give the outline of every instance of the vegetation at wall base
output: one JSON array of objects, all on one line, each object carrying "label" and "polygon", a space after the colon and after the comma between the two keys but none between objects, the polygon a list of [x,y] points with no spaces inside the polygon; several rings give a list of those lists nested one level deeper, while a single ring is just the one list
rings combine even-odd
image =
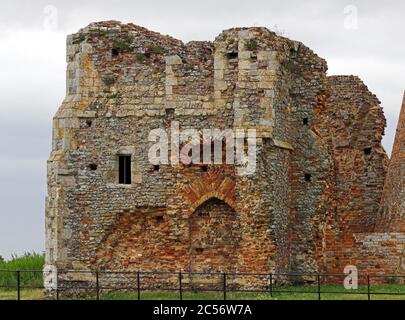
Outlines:
[{"label": "vegetation at wall base", "polygon": [[21,286],[42,287],[43,285],[43,273],[38,271],[43,270],[44,264],[44,254],[37,253],[33,252],[34,253],[26,253],[20,256],[16,255],[12,255],[11,259],[7,260],[0,260],[0,290],[3,291],[8,289],[11,290],[17,286],[17,278],[18,276],[16,270],[23,270],[25,271],[20,273],[20,282]]}]

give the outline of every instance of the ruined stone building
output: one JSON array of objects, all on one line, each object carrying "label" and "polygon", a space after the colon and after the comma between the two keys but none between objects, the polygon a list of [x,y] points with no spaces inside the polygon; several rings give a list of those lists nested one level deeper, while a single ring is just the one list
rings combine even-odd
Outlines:
[{"label": "ruined stone building", "polygon": [[[236,28],[223,31],[213,42],[193,41],[188,43],[130,24],[109,21],[92,24],[67,38],[67,94],[53,121],[52,151],[48,163],[48,195],[46,203],[46,264],[48,269],[173,271],[242,272],[304,272],[341,273],[347,264],[358,266],[360,272],[396,274],[405,272],[405,101],[402,107],[393,153],[390,160],[381,144],[386,122],[379,100],[357,76],[327,76],[327,63],[302,43],[279,36],[265,28]],[[171,130],[172,121],[177,121],[181,128],[256,129],[256,171],[249,175],[236,175],[237,164],[151,164],[148,157],[150,131],[157,128]]]}]

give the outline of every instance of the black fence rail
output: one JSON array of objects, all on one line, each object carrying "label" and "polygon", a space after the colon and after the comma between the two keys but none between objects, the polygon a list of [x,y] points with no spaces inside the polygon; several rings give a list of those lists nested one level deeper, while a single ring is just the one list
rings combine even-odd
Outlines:
[{"label": "black fence rail", "polygon": [[[234,298],[241,299],[256,299],[258,294],[263,294],[259,298],[270,299],[283,295],[292,298],[316,299],[320,300],[335,295],[354,295],[369,300],[376,296],[405,297],[405,276],[371,275],[358,275],[358,287],[354,289],[346,289],[343,282],[349,276],[345,274],[264,273],[240,273],[176,272],[117,271],[62,270],[54,271],[30,270],[0,270],[0,299],[57,299],[132,299],[136,300],[147,299],[163,299],[167,298],[183,300],[186,294],[213,294],[215,298],[225,300]],[[33,291],[39,293],[39,297],[31,294]],[[153,292],[161,294],[153,296]],[[122,295],[116,297],[117,292]],[[204,295],[202,299],[208,298]]]}]

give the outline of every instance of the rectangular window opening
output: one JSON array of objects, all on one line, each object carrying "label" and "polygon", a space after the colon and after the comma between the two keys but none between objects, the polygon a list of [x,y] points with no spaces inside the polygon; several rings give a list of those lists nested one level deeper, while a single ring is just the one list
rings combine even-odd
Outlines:
[{"label": "rectangular window opening", "polygon": [[129,155],[120,155],[118,156],[119,160],[119,184],[131,184],[131,156]]}]

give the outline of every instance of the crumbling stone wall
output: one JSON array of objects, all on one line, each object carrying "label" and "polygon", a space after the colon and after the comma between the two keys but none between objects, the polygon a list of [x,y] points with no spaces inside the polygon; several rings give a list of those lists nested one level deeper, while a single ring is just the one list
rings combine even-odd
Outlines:
[{"label": "crumbling stone wall", "polygon": [[374,230],[378,211],[380,204],[388,160],[386,153],[381,144],[384,133],[386,122],[379,100],[368,89],[358,77],[348,76],[329,77],[330,89],[329,106],[326,114],[327,124],[332,141],[334,157],[337,171],[336,178],[338,201],[338,215],[342,220],[340,225],[352,232],[370,232]]},{"label": "crumbling stone wall", "polygon": [[385,232],[389,231],[394,232],[405,232],[405,222],[404,218],[405,210],[405,93],[399,118],[396,135],[388,170],[387,177],[385,183],[382,201],[378,217],[377,230]]},{"label": "crumbling stone wall", "polygon": [[[212,42],[192,42],[185,44],[179,40],[150,31],[135,25],[108,21],[92,24],[67,38],[67,95],[54,118],[52,152],[48,162],[48,192],[46,212],[46,264],[49,269],[174,271],[291,272],[316,272],[341,267],[342,255],[349,261],[357,255],[341,254],[339,248],[355,248],[354,233],[374,231],[388,159],[380,144],[385,122],[379,102],[356,77],[326,77],[327,63],[301,43],[281,37],[264,28],[235,28],[224,31]],[[174,120],[180,124],[180,129],[256,129],[257,162],[254,174],[243,176],[237,174],[238,165],[228,164],[191,165],[177,164],[152,165],[148,160],[149,131],[159,128],[175,133]],[[131,185],[118,184],[118,155],[131,155]],[[78,275],[72,280],[88,281]]]},{"label": "crumbling stone wall", "polygon": [[330,270],[337,273],[342,271],[345,265],[349,265],[353,258],[356,248],[354,234],[361,232],[370,232],[374,230],[381,197],[386,170],[387,156],[381,144],[382,137],[386,123],[379,100],[368,89],[358,77],[350,76],[333,76],[328,78],[330,89],[330,94],[326,102],[326,108],[320,115],[321,121],[318,128],[322,135],[328,137],[334,163],[333,171],[334,175],[333,182],[334,186],[333,203],[329,206],[333,214],[326,216],[323,226],[323,248],[322,253],[326,270]]},{"label": "crumbling stone wall", "polygon": [[[404,200],[397,201],[385,200],[387,196],[387,184],[395,187],[397,192],[389,193],[395,200],[400,194],[400,172],[396,179],[387,174],[388,162],[391,168],[396,162],[394,152],[390,162],[381,144],[386,123],[380,103],[376,97],[369,92],[367,88],[358,77],[348,76],[334,76],[329,78],[330,88],[330,96],[327,101],[327,108],[322,117],[326,117],[324,123],[320,130],[330,138],[334,156],[335,172],[334,214],[328,217],[323,226],[323,246],[321,259],[324,267],[324,272],[340,273],[346,265],[356,265],[361,272],[372,274],[403,274],[403,266],[404,234],[398,233],[388,233],[388,229],[382,230],[384,224],[381,220],[380,208],[384,202],[392,204],[404,202]],[[397,217],[397,221],[401,224],[401,218]],[[391,209],[387,212],[396,212]]]}]

